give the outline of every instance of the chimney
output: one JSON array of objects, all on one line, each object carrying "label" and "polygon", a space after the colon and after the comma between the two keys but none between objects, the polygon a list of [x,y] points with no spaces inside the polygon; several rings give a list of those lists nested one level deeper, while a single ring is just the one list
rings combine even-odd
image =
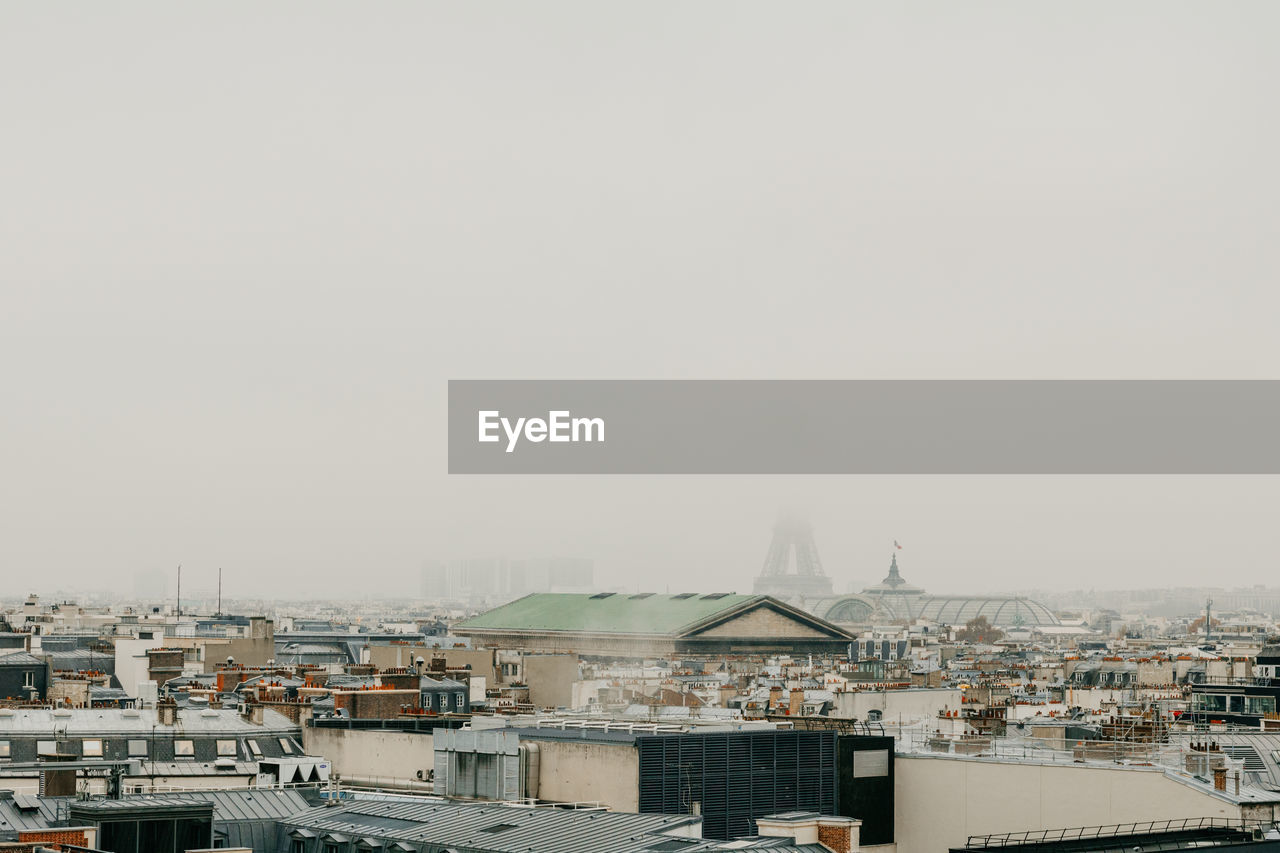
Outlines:
[{"label": "chimney", "polygon": [[780,708],[782,704],[782,687],[771,687],[768,704],[768,709],[772,711]]},{"label": "chimney", "polygon": [[1226,787],[1227,772],[1225,767],[1219,767],[1213,769],[1214,777],[1214,789],[1220,791],[1226,791]]},{"label": "chimney", "polygon": [[159,725],[171,726],[175,725],[177,716],[177,708],[176,703],[171,700],[166,700],[157,703],[157,717]]},{"label": "chimney", "polygon": [[804,696],[804,690],[800,688],[793,688],[790,693],[788,715],[800,715],[802,711],[802,707]]},{"label": "chimney", "polygon": [[818,820],[818,841],[836,853],[853,853],[860,848],[860,827],[861,821],[847,818],[822,816]]},{"label": "chimney", "polygon": [[823,815],[812,812],[789,812],[757,818],[757,831],[760,836],[792,839],[796,846],[822,844],[836,853],[854,853],[859,850],[861,821],[853,818]]}]

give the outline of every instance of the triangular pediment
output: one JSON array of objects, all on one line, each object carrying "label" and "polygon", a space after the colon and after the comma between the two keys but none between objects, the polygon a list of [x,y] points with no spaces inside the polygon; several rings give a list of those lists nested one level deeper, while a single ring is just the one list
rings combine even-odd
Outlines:
[{"label": "triangular pediment", "polygon": [[711,638],[741,638],[745,639],[768,638],[829,639],[840,634],[838,629],[834,632],[823,631],[801,619],[771,606],[765,601],[755,606],[736,614],[707,628],[693,630],[684,636],[690,637]]}]

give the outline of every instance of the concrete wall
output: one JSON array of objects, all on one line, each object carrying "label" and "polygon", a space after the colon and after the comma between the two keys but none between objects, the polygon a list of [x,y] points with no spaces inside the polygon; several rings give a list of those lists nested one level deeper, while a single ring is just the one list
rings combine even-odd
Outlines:
[{"label": "concrete wall", "polygon": [[634,745],[625,743],[598,743],[575,741],[538,740],[540,752],[539,799],[561,802],[579,802],[598,801],[614,811],[636,812],[639,808],[639,754]]},{"label": "concrete wall", "polygon": [[898,755],[895,761],[895,839],[899,853],[936,853],[965,845],[968,835],[1091,826],[1193,817],[1242,817],[1239,806],[1166,776],[1163,771],[1143,767],[1034,764]]},{"label": "concrete wall", "polygon": [[230,773],[222,775],[196,776],[166,776],[160,775],[153,777],[125,777],[124,786],[126,791],[136,786],[146,788],[151,785],[156,792],[177,789],[221,790],[239,788],[251,788],[256,784],[257,776]]},{"label": "concrete wall", "polygon": [[226,658],[233,657],[238,664],[249,666],[266,666],[267,662],[276,657],[274,637],[270,636],[250,638],[214,638],[200,637],[194,638],[166,637],[165,645],[171,647],[196,650],[197,659],[204,674],[210,674],[225,666]]},{"label": "concrete wall", "polygon": [[162,636],[149,639],[118,638],[115,642],[115,675],[122,688],[130,697],[138,698],[138,683],[148,680],[148,658],[146,653],[147,649],[162,648],[165,644],[165,640]]},{"label": "concrete wall", "polygon": [[433,738],[432,734],[373,729],[364,730],[305,726],[303,730],[303,745],[307,755],[322,756],[331,763],[332,772],[342,777],[355,776],[411,782],[417,782],[417,773],[434,767]]},{"label": "concrete wall", "polygon": [[[56,678],[48,691],[48,700],[54,704],[63,703],[76,708],[88,707],[89,702],[91,682],[84,680],[77,680]],[[0,693],[4,688],[0,686]]]},{"label": "concrete wall", "polygon": [[352,719],[394,719],[402,713],[405,706],[412,708],[419,707],[420,694],[417,689],[410,690],[377,690],[333,691],[334,709],[344,709]]},{"label": "concrete wall", "polygon": [[[614,811],[637,811],[639,806],[638,752],[632,744],[549,740],[539,740],[540,766],[538,795],[540,799],[561,802],[599,801]],[[425,733],[316,727],[303,727],[303,743],[306,753],[330,760],[334,773],[345,778],[354,776],[415,783],[417,771],[434,767],[433,736]]]},{"label": "concrete wall", "polygon": [[574,683],[579,679],[581,670],[578,657],[574,655],[540,655],[530,654],[523,657],[524,675],[530,690],[530,703],[540,707],[572,707],[574,700]]}]

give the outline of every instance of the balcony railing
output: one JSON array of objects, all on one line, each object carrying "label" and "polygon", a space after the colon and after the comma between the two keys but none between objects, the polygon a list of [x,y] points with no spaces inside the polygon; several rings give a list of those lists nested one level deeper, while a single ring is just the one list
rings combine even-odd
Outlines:
[{"label": "balcony railing", "polygon": [[1264,833],[1276,827],[1273,822],[1213,817],[1201,817],[1148,822],[1009,833],[977,836],[970,836],[966,847],[970,849],[984,849],[1032,845],[1057,844],[1098,839],[1105,839],[1217,830],[1247,832],[1257,829]]}]

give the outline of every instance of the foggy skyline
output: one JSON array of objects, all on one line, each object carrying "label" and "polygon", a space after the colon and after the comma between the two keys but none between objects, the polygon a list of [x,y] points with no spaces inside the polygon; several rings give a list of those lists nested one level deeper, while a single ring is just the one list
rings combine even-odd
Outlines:
[{"label": "foggy skyline", "polygon": [[1272,105],[1280,8],[1273,4],[1085,3],[1058,10],[1009,2],[951,5],[656,3],[637,8],[563,2],[538,5],[329,4],[52,6],[14,3],[0,12],[0,345],[6,401],[0,412],[0,564],[13,589],[133,588],[135,572],[224,572],[228,597],[416,590],[425,559],[590,556],[602,587],[750,591],[782,506],[806,513],[835,590],[883,577],[896,538],[903,576],[932,592],[1260,584],[1275,578],[1280,484],[1275,477],[456,477],[446,475],[445,384],[449,378],[1276,378],[1280,118]]}]

